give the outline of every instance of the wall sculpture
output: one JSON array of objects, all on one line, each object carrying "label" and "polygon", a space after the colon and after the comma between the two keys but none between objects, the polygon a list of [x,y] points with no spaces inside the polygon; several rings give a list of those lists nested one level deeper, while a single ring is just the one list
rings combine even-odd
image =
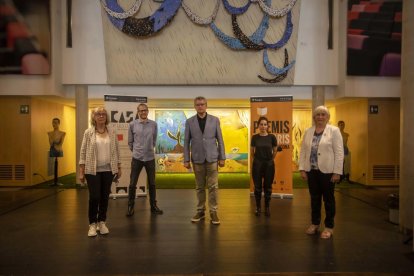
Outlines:
[{"label": "wall sculpture", "polygon": [[108,79],[108,84],[231,84],[235,85],[276,83],[286,85],[293,85],[300,0],[247,0],[243,1],[227,0],[128,0],[121,1],[112,0],[101,0],[103,25]]}]

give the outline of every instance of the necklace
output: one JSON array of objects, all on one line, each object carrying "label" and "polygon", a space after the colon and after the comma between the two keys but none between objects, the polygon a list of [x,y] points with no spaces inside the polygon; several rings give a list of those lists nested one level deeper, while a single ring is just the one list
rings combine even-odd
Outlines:
[{"label": "necklace", "polygon": [[100,134],[104,134],[106,131],[106,126],[102,132],[101,132],[96,128],[95,127],[96,132]]}]

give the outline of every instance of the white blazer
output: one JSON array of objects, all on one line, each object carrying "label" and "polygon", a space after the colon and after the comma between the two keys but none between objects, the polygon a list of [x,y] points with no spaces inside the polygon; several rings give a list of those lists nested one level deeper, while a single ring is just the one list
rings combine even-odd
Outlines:
[{"label": "white blazer", "polygon": [[[344,157],[343,142],[341,134],[339,128],[335,126],[330,125],[326,125],[325,129],[321,138],[318,148],[318,166],[320,171],[324,173],[328,173],[343,174],[343,163]],[[314,126],[306,130],[302,142],[300,153],[299,166],[299,170],[303,170],[309,172],[311,169],[310,158],[312,142],[315,130],[315,126]]]}]

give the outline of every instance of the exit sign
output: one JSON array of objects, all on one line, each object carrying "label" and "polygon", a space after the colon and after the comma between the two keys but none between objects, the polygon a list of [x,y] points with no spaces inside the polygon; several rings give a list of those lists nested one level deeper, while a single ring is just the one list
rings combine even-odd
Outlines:
[{"label": "exit sign", "polygon": [[20,105],[20,114],[29,114],[29,105]]},{"label": "exit sign", "polygon": [[378,106],[379,105],[370,105],[369,108],[369,113],[372,114],[378,114],[379,109]]}]

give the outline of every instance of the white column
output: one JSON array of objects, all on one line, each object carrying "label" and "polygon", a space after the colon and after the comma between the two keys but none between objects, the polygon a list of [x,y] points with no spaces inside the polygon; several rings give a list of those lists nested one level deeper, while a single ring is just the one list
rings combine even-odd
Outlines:
[{"label": "white column", "polygon": [[312,111],[317,107],[323,105],[325,105],[325,87],[323,86],[313,86],[312,89]]},{"label": "white column", "polygon": [[79,166],[78,166],[80,154],[80,150],[82,142],[84,132],[88,127],[88,85],[76,85],[75,88],[76,115],[76,165],[77,163],[76,170],[76,183],[80,183],[78,175],[79,175]]}]

